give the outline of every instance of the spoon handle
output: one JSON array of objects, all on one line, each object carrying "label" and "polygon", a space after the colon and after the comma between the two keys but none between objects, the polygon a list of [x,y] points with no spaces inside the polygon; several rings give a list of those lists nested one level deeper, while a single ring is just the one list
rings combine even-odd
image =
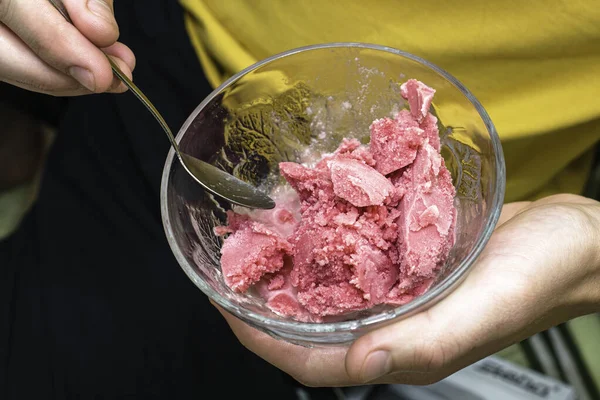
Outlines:
[{"label": "spoon handle", "polygon": [[[120,69],[116,63],[107,54],[106,56],[114,73],[125,85],[144,105],[159,123],[168,137],[180,161],[182,158],[179,148],[171,131],[168,125],[162,116],[147,97],[143,93]],[[48,0],[69,23],[73,24],[66,8],[61,0]]]}]

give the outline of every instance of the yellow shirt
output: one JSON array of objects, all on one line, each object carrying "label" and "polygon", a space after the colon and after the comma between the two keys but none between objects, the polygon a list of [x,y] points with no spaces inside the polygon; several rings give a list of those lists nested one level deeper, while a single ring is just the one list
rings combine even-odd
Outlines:
[{"label": "yellow shirt", "polygon": [[400,49],[424,58],[445,69],[465,84],[481,102],[490,115],[502,139],[507,165],[507,201],[536,198],[558,192],[580,193],[587,176],[591,159],[589,151],[600,138],[600,3],[596,0],[502,0],[490,1],[466,0],[453,2],[445,0],[399,1],[389,0],[180,0],[186,10],[186,27],[210,83],[215,87],[232,74],[268,56],[296,47],[327,42],[349,41],[375,43]]}]

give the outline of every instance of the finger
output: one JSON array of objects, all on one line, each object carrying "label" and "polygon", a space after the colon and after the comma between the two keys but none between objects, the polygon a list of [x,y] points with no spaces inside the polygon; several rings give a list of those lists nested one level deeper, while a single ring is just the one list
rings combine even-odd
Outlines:
[{"label": "finger", "polygon": [[424,357],[430,342],[435,340],[431,331],[434,327],[424,314],[419,314],[410,318],[379,329],[368,334],[355,341],[348,351],[345,362],[348,374],[354,382],[369,383],[381,381],[393,373],[409,372],[413,373],[417,372],[422,373],[426,372],[421,364],[429,361],[424,362],[419,359]]},{"label": "finger", "polygon": [[[111,86],[108,90],[109,93],[122,93],[128,90],[124,83],[115,75],[113,77],[113,81]],[[114,56],[110,56],[113,61],[118,65],[120,70],[131,80],[133,79],[132,74],[129,69],[129,66],[122,60]]]},{"label": "finger", "polygon": [[[66,21],[48,1],[31,0],[7,1],[0,1],[0,17],[2,22],[18,36],[45,62],[59,71],[68,74],[91,92],[103,92],[111,86],[113,75],[108,61],[102,52],[71,24]],[[21,69],[27,64],[20,64]]]},{"label": "finger", "polygon": [[498,263],[503,264],[502,259],[482,256],[475,269],[467,276],[466,280],[441,302],[424,312],[376,330],[360,338],[350,347],[346,360],[346,367],[350,377],[359,382],[376,382],[391,373],[397,373],[400,377],[407,373],[428,373],[427,380],[438,380],[486,356],[496,352],[535,332],[539,325],[531,323],[529,315],[544,315],[544,306],[534,310],[537,305],[528,298],[531,293],[523,289],[526,282],[514,281],[514,276],[507,274],[496,274],[492,279],[489,275]]},{"label": "finger", "polygon": [[[51,67],[43,61],[11,31],[0,22],[0,78],[1,80],[24,89],[46,94],[57,96],[66,95],[80,95],[90,92],[72,78]],[[27,69],[22,67],[27,65]]]},{"label": "finger", "polygon": [[[55,96],[77,96],[91,93],[72,78],[51,67],[45,63],[19,38],[5,26],[0,23],[0,74],[1,80],[14,85],[28,90]],[[125,74],[131,77],[130,65],[135,64],[123,49],[114,53],[123,55],[129,61],[116,60]],[[121,88],[116,92],[121,92],[125,89]],[[27,68],[21,67],[27,64]],[[119,48],[118,44],[113,47]],[[126,46],[121,45],[124,50]]]},{"label": "finger", "polygon": [[[132,80],[132,72],[135,68],[136,60],[134,54],[128,47],[121,43],[117,43],[107,48],[101,49],[117,63],[122,72]],[[115,74],[112,84],[108,91],[112,93],[121,93],[127,90],[127,88]]]},{"label": "finger", "polygon": [[286,372],[300,382],[308,386],[322,387],[327,386],[343,386],[351,383],[344,366],[344,357],[348,348],[342,347],[316,348],[306,348],[275,339],[266,334],[251,327],[218,306],[216,306],[228,323],[234,333],[245,347],[276,367]]},{"label": "finger", "polygon": [[106,47],[112,45],[117,41],[119,34],[119,29],[116,21],[114,17],[113,0],[62,0],[65,6],[73,23],[77,28],[90,42],[99,47]]},{"label": "finger", "polygon": [[133,72],[135,68],[136,64],[136,58],[131,49],[124,44],[119,42],[118,42],[108,47],[102,48],[102,50],[105,54],[113,56],[118,58],[124,61],[126,65],[129,72]]},{"label": "finger", "polygon": [[[443,378],[479,359],[504,347],[505,343],[499,341],[500,337],[487,331],[485,320],[479,321],[475,318],[461,320],[460,326],[456,326],[461,317],[445,307],[441,307],[435,317],[427,316],[427,312],[374,331],[359,339],[351,346],[345,361],[348,374],[354,382],[367,383],[402,383],[406,384],[429,383]],[[481,317],[483,309],[474,309],[473,313]],[[447,314],[443,317],[439,317],[443,312]],[[485,347],[482,338],[486,340]]]},{"label": "finger", "polygon": [[[562,285],[554,272],[552,252],[542,251],[537,256],[532,249],[540,248],[539,237],[530,233],[536,230],[529,220],[522,220],[526,214],[522,213],[496,231],[473,269],[462,284],[455,289],[446,299],[424,312],[376,330],[358,339],[351,347],[346,358],[346,368],[351,379],[363,382],[376,381],[391,373],[418,372],[428,374],[428,381],[442,378],[478,360],[565,319],[557,292]],[[547,267],[542,276],[536,272],[536,267]],[[523,226],[520,233],[513,227],[520,222]]]}]

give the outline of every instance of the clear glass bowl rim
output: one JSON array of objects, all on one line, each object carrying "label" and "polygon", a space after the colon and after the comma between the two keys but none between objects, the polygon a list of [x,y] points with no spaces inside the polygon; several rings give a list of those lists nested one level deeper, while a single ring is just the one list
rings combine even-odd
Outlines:
[{"label": "clear glass bowl rim", "polygon": [[280,329],[288,332],[305,333],[348,332],[374,325],[384,323],[397,318],[413,314],[444,297],[462,279],[481,253],[491,236],[500,216],[505,192],[505,163],[500,139],[488,114],[480,103],[463,84],[443,69],[415,55],[390,47],[366,43],[352,42],[333,42],[295,48],[272,56],[255,63],[234,75],[210,93],[190,115],[177,134],[176,139],[178,144],[198,114],[219,94],[243,76],[276,60],[299,53],[320,49],[351,48],[361,48],[387,52],[409,59],[425,66],[438,73],[455,86],[473,105],[482,119],[490,135],[495,158],[496,168],[495,192],[489,209],[491,213],[486,227],[471,251],[461,262],[457,268],[436,287],[406,304],[378,314],[359,319],[332,323],[310,323],[273,319],[240,307],[227,299],[214,290],[196,274],[193,267],[181,252],[175,240],[168,211],[167,196],[171,166],[176,155],[171,147],[166,159],[161,180],[160,198],[162,222],[169,245],[177,261],[186,274],[202,292],[224,309],[239,318],[253,325],[271,329]]}]

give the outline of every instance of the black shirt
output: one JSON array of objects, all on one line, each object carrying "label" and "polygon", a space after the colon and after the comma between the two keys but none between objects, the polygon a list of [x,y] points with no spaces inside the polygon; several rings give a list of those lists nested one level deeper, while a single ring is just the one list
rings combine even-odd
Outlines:
[{"label": "black shirt", "polygon": [[[181,270],[167,244],[160,217],[159,198],[160,179],[169,144],[159,125],[130,92],[119,95],[94,95],[70,99],[45,168],[38,200],[15,234],[0,244],[0,399],[115,399],[128,398],[151,399],[248,398],[294,398],[289,378],[244,348],[236,339],[221,316]],[[116,17],[121,29],[120,40],[132,48],[137,57],[134,79],[154,103],[175,132],[198,104],[211,91],[184,28],[183,11],[176,1],[146,0],[116,3]]]}]

